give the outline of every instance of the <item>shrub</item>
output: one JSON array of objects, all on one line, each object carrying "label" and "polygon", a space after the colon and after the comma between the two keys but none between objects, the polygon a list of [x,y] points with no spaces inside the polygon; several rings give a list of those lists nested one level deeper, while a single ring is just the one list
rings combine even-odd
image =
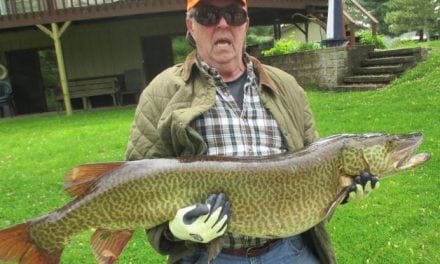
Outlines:
[{"label": "shrub", "polygon": [[417,44],[417,42],[413,40],[405,40],[397,39],[393,41],[391,45],[391,48],[400,48],[415,47]]},{"label": "shrub", "polygon": [[364,45],[373,45],[377,48],[382,49],[386,48],[384,37],[383,35],[377,34],[376,33],[376,38],[374,39],[371,31],[369,30],[361,30],[356,32],[356,37],[359,38],[359,42]]},{"label": "shrub", "polygon": [[262,55],[266,56],[280,55],[309,50],[320,49],[321,45],[318,43],[301,43],[294,40],[294,35],[292,32],[292,34],[289,38],[277,40],[274,45],[274,47],[267,50],[262,51]]},{"label": "shrub", "polygon": [[172,39],[172,45],[174,61],[175,64],[184,62],[185,59],[188,54],[194,49],[187,41],[185,36],[177,36]]}]

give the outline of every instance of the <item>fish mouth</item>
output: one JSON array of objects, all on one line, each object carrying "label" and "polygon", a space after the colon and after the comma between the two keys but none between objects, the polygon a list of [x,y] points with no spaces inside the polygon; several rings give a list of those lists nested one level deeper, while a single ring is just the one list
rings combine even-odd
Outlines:
[{"label": "fish mouth", "polygon": [[421,144],[423,140],[423,133],[410,133],[412,134],[401,135],[396,138],[397,145],[391,154],[390,158],[392,162],[394,171],[401,171],[411,169],[424,163],[430,159],[430,153],[420,153],[416,154],[415,152]]}]

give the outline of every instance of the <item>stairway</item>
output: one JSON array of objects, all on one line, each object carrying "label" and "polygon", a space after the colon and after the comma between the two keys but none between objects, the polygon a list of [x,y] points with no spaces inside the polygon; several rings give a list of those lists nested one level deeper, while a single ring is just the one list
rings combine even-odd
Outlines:
[{"label": "stairway", "polygon": [[369,52],[368,57],[361,61],[361,65],[353,70],[353,75],[345,77],[342,83],[338,84],[334,89],[336,91],[362,91],[379,89],[384,87],[395,79],[406,70],[412,67],[422,60],[423,56],[421,48],[404,48],[406,49],[384,50],[376,50]]}]

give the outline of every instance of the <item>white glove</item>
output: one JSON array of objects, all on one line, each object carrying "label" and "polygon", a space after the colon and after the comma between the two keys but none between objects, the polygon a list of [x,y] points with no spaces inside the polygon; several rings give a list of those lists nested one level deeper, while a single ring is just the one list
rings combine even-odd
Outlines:
[{"label": "white glove", "polygon": [[349,192],[347,200],[349,202],[357,202],[362,200],[368,196],[372,191],[378,189],[380,185],[379,181],[378,181],[377,177],[366,172],[364,172],[359,176],[355,177],[353,184]]},{"label": "white glove", "polygon": [[189,206],[178,210],[174,219],[169,222],[169,229],[174,236],[179,239],[202,243],[207,243],[216,238],[224,234],[227,228],[228,220],[230,216],[230,204],[224,192],[219,194],[214,194],[208,197],[204,204],[198,204]]}]

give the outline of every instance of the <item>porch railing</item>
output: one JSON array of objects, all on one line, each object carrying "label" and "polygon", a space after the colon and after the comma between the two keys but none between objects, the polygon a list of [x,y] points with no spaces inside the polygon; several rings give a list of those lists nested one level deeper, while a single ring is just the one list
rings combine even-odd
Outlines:
[{"label": "porch railing", "polygon": [[85,7],[108,4],[112,4],[120,0],[0,0],[0,15],[14,15],[18,14],[35,13],[46,11],[67,9],[72,8]]},{"label": "porch railing", "polygon": [[378,20],[369,12],[361,5],[355,0],[345,0],[344,13],[345,18],[348,20],[348,24],[350,31],[350,37],[349,41],[351,46],[355,45],[355,35],[358,28],[358,24],[362,24],[364,26],[369,25],[372,32],[372,35],[374,39],[377,37],[377,32]]},{"label": "porch railing", "polygon": [[74,21],[133,15],[169,12],[180,12],[184,10],[184,6],[185,0],[0,0],[0,29],[28,26],[69,21]]}]

